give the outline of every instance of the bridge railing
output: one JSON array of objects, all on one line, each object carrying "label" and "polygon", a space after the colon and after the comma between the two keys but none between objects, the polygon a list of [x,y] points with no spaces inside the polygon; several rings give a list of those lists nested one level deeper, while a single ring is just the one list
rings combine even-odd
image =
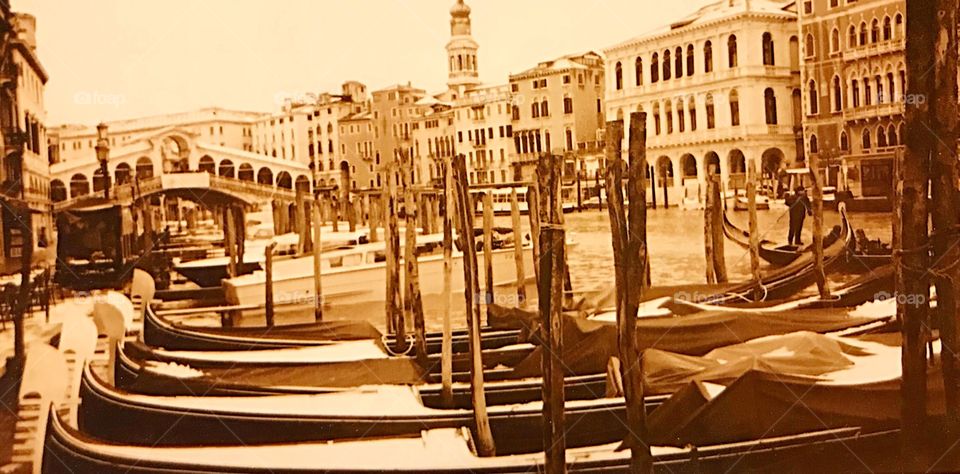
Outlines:
[{"label": "bridge railing", "polygon": [[[232,195],[253,197],[257,200],[272,200],[295,201],[297,196],[295,190],[232,178],[217,176],[210,174],[208,178],[209,188],[225,192]],[[111,186],[110,191],[111,201],[120,204],[129,203],[141,196],[153,194],[165,190],[163,176],[170,176],[174,174],[168,174],[146,178],[139,178],[134,181]],[[54,210],[57,211],[70,208],[84,201],[96,199],[103,190],[98,190],[93,193],[80,196],[54,203]]]}]

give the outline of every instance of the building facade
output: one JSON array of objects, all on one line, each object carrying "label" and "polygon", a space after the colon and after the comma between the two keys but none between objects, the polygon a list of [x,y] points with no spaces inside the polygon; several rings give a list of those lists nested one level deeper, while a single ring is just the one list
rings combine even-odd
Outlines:
[{"label": "building facade", "polygon": [[793,2],[761,0],[724,0],[706,6],[658,31],[606,48],[606,110],[608,119],[623,120],[627,131],[630,112],[647,112],[647,158],[659,197],[668,197],[670,203],[699,204],[703,202],[704,180],[708,169],[717,169],[726,189],[743,187],[748,159],[767,176],[774,176],[781,167],[798,165],[803,155],[797,153],[801,122],[800,62],[796,12]]},{"label": "building facade", "polygon": [[9,43],[4,49],[7,54],[2,60],[6,84],[0,93],[0,120],[3,132],[3,165],[0,170],[0,200],[4,201],[0,214],[2,221],[0,268],[4,273],[19,270],[25,241],[21,218],[14,210],[29,210],[33,249],[37,250],[51,246],[54,232],[49,195],[49,151],[46,145],[46,112],[44,104],[44,90],[48,76],[37,55],[36,20],[32,15],[12,12],[8,3],[4,0],[0,5],[1,20],[13,31],[7,39]]},{"label": "building facade", "polygon": [[[510,88],[513,96],[511,114],[513,128],[514,150],[520,163],[533,164],[541,151],[563,156],[577,164],[582,179],[589,173],[592,178],[602,166],[603,147],[602,134],[605,113],[603,106],[605,80],[603,58],[597,53],[589,52],[584,54],[570,55],[540,63],[533,68],[510,76]],[[525,166],[529,171],[533,166]]]},{"label": "building facade", "polygon": [[905,2],[901,0],[805,0],[800,3],[799,30],[802,40],[803,64],[801,80],[804,110],[804,146],[806,153],[817,154],[826,170],[828,183],[857,197],[872,198],[892,198],[894,153],[901,147],[903,136],[904,93],[906,88],[905,47]]}]

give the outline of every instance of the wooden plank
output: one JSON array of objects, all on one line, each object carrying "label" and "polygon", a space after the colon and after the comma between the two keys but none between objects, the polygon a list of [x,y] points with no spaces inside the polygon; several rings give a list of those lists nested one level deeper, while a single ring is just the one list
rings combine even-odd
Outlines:
[{"label": "wooden plank", "polygon": [[524,249],[519,204],[518,197],[516,189],[511,189],[511,213],[513,232],[516,273],[517,298],[519,307],[524,308],[527,306],[526,297],[526,280],[523,255]]},{"label": "wooden plank", "polygon": [[457,219],[459,223],[461,246],[464,251],[463,261],[465,290],[464,291],[467,315],[467,324],[469,336],[471,393],[473,406],[476,450],[480,456],[495,456],[495,446],[487,413],[484,389],[483,366],[481,357],[480,322],[479,282],[475,240],[473,232],[473,214],[476,210],[470,195],[465,160],[462,154],[453,159],[453,176],[456,188],[457,210]]}]

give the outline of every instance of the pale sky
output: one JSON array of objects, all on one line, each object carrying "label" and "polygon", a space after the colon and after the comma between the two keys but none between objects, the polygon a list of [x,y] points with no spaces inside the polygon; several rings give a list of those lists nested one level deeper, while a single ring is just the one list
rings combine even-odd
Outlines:
[{"label": "pale sky", "polygon": [[[50,76],[45,93],[48,127],[64,123],[93,123],[215,106],[256,111],[277,111],[279,97],[314,92],[339,92],[341,82],[358,79],[372,90],[407,81],[432,93],[444,90],[446,79],[445,45],[449,38],[449,10],[454,0],[12,0],[13,9],[37,16],[38,55]],[[508,75],[534,66],[537,62],[566,54],[607,47],[676,20],[709,2],[705,0],[466,0],[472,9],[473,34],[479,45],[480,78],[487,83],[506,83]]]}]

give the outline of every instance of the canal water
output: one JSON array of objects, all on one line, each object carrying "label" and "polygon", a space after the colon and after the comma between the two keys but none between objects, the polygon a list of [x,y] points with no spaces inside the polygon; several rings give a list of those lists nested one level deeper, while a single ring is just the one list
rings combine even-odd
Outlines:
[{"label": "canal water", "polygon": [[[675,208],[649,210],[647,215],[648,243],[651,262],[651,277],[653,286],[705,283],[705,268],[703,222],[703,211]],[[569,245],[568,261],[574,290],[588,292],[610,290],[614,285],[612,245],[607,211],[588,210],[564,215]],[[367,320],[381,330],[385,329],[384,304],[347,305],[331,305],[325,308],[325,320]],[[891,242],[891,214],[869,214],[857,213],[849,216],[854,229],[863,229],[869,238]],[[788,218],[784,209],[758,211],[758,223],[762,238],[775,242],[786,242]],[[749,280],[750,262],[748,251],[726,240],[725,252],[729,281]],[[441,331],[443,318],[443,302],[441,297],[424,295],[425,318],[428,331]],[[451,322],[455,328],[465,326],[464,295],[455,295]],[[514,288],[498,288],[496,302],[512,306],[516,301]],[[748,213],[731,211],[727,214],[733,223],[744,229],[748,227]],[[311,310],[304,309],[287,314],[287,321],[308,321],[313,319]],[[824,217],[826,230],[840,223],[839,213],[827,210]],[[812,241],[812,218],[807,217],[802,237],[805,244]],[[263,324],[263,319],[258,315],[248,315],[240,324]],[[495,225],[511,227],[510,217],[496,217]],[[527,288],[528,298],[536,298],[536,289],[532,282]],[[529,308],[535,309],[535,301],[530,301]],[[527,220],[524,215],[523,220],[525,233]],[[526,269],[527,275],[532,275],[533,269]],[[461,273],[453,278],[464,278]]]}]

